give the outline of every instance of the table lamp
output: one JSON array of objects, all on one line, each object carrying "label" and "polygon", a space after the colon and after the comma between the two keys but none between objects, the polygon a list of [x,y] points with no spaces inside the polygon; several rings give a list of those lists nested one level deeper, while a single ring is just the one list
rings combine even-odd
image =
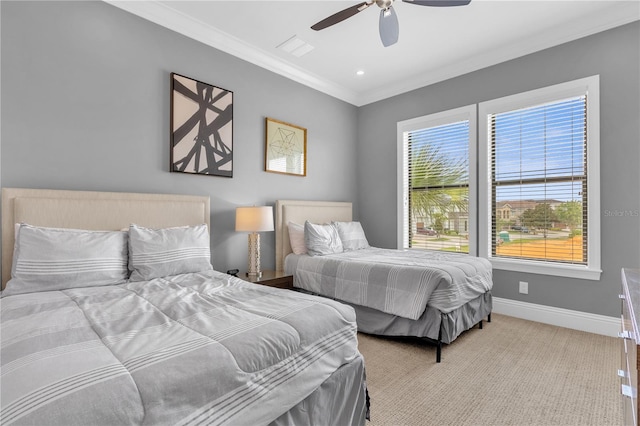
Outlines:
[{"label": "table lamp", "polygon": [[269,206],[254,206],[252,207],[240,207],[236,208],[236,232],[251,232],[248,236],[248,276],[261,277],[260,264],[260,236],[258,232],[274,231],[273,209]]}]

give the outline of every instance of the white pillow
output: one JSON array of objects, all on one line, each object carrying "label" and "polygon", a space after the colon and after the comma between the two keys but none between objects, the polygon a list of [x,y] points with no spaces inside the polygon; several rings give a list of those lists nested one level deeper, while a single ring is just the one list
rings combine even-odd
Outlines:
[{"label": "white pillow", "polygon": [[288,228],[289,236],[291,247],[293,253],[299,255],[307,253],[307,249],[305,243],[305,239],[304,226],[293,222],[288,222]]},{"label": "white pillow", "polygon": [[22,223],[16,226],[16,234],[11,277],[4,294],[13,294],[59,290],[73,288],[120,284],[125,282],[128,276],[127,262],[128,254],[127,242],[128,236],[127,232],[117,231],[100,231],[39,227]]},{"label": "white pillow", "polygon": [[364,231],[360,223],[356,221],[350,222],[331,222],[336,227],[343,245],[344,251],[349,251],[370,248],[370,246],[364,233]]},{"label": "white pillow", "polygon": [[159,229],[151,229],[132,224],[129,229],[129,269],[132,271],[130,281],[143,281],[161,277],[189,273],[200,272],[213,269],[211,263],[209,231],[206,224]]},{"label": "white pillow", "polygon": [[330,224],[324,225],[313,224],[306,220],[304,228],[306,249],[310,256],[316,256],[343,252],[343,246],[337,231],[336,227]]}]

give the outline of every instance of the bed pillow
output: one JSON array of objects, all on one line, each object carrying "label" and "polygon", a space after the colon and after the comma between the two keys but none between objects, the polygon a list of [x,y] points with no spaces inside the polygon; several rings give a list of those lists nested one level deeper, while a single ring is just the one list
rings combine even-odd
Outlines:
[{"label": "bed pillow", "polygon": [[343,245],[344,251],[350,251],[370,248],[370,247],[360,222],[354,221],[350,222],[332,222],[337,229],[339,235]]},{"label": "bed pillow", "polygon": [[307,253],[311,256],[317,256],[343,252],[343,246],[337,231],[336,227],[330,224],[323,225],[313,224],[306,220],[304,227],[305,244],[307,249]]},{"label": "bed pillow", "polygon": [[131,272],[130,281],[144,281],[160,277],[211,270],[210,238],[206,223],[201,225],[156,229],[151,229],[132,224],[129,229],[129,268]]},{"label": "bed pillow", "polygon": [[4,294],[14,294],[58,290],[73,288],[121,284],[127,280],[129,272],[127,267],[128,253],[127,241],[129,233],[120,231],[98,231],[42,227],[22,223],[17,225],[11,276]]},{"label": "bed pillow", "polygon": [[288,229],[291,247],[293,253],[299,255],[308,253],[305,242],[305,237],[304,226],[293,222],[288,222]]}]

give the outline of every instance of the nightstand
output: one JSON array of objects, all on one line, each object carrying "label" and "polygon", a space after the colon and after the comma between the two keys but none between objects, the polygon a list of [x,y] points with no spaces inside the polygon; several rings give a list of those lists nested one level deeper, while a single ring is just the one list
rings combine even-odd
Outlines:
[{"label": "nightstand", "polygon": [[267,286],[288,289],[293,289],[293,275],[287,275],[284,271],[280,271],[264,270],[260,277],[249,276],[244,272],[239,273],[238,277],[246,281]]}]

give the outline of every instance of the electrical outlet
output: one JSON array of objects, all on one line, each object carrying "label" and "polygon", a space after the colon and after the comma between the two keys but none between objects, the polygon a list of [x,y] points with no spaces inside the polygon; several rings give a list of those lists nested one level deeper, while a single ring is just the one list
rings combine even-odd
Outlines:
[{"label": "electrical outlet", "polygon": [[519,293],[524,294],[528,294],[528,282],[520,281],[519,284]]}]

